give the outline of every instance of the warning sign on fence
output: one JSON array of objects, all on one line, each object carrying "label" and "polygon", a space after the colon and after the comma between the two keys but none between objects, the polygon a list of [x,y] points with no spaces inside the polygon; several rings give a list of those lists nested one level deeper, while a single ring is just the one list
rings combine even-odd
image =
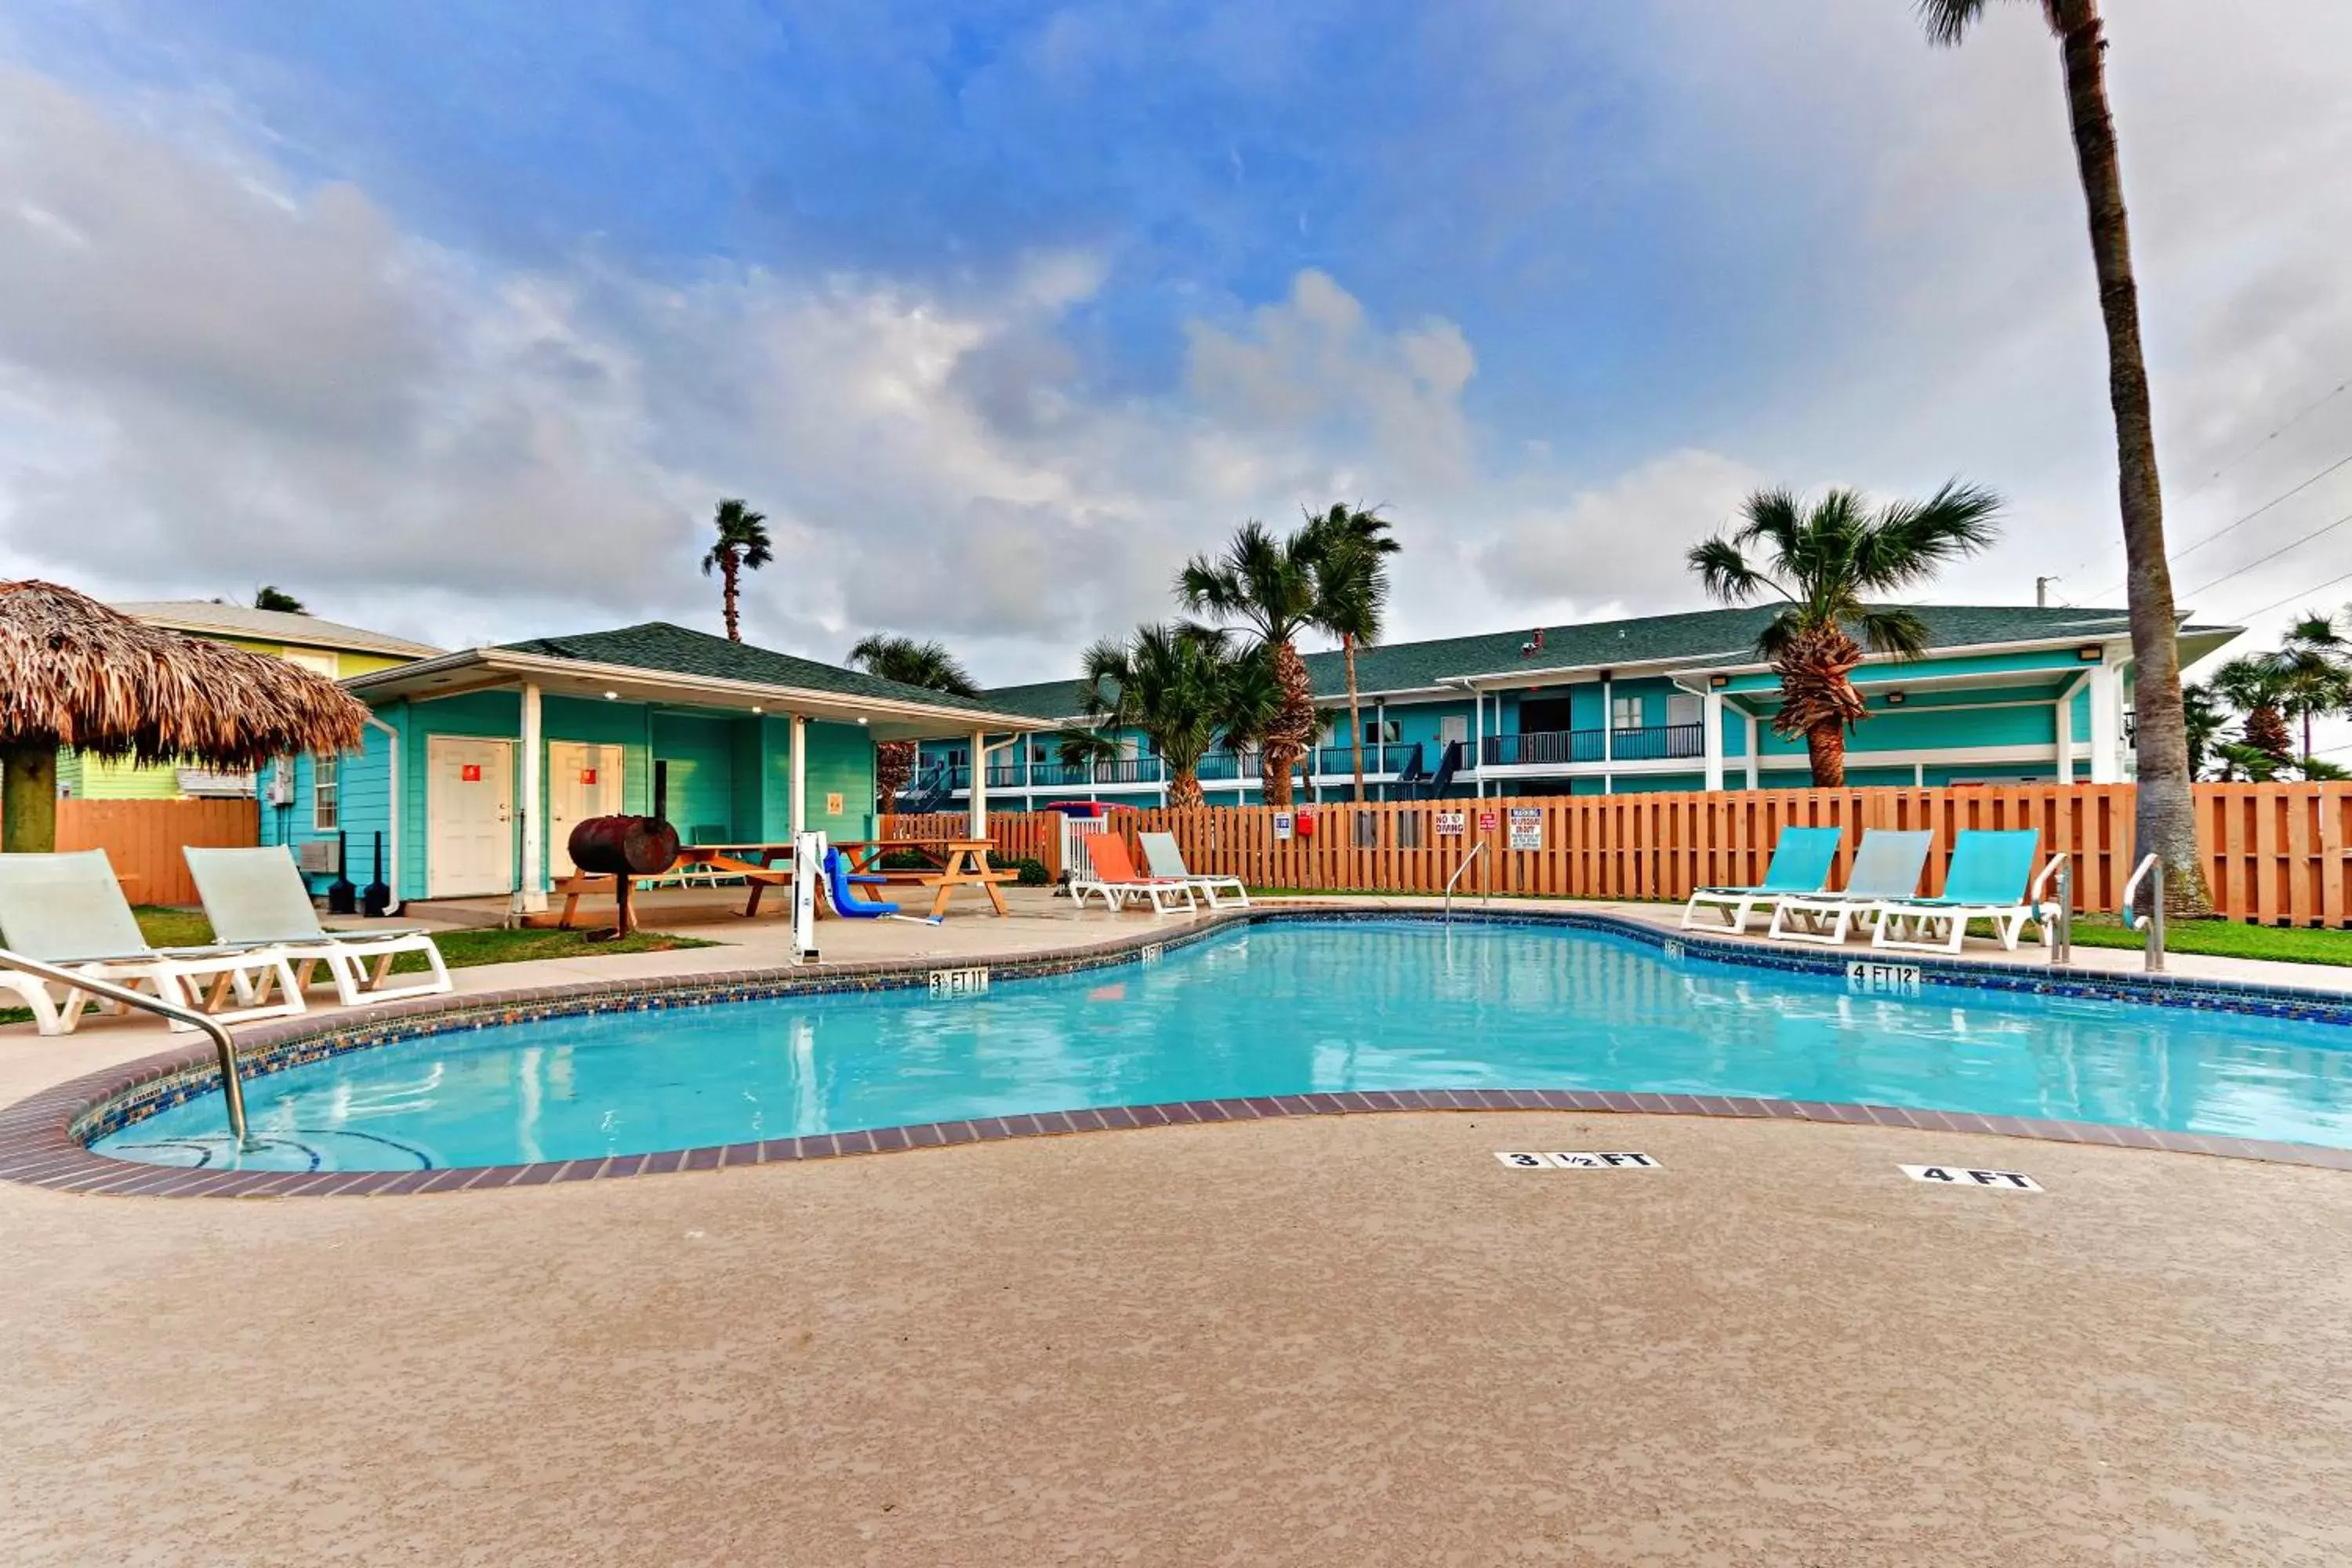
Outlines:
[{"label": "warning sign on fence", "polygon": [[1458,837],[1464,835],[1465,824],[1465,814],[1458,810],[1440,810],[1435,815],[1436,833],[1442,837]]},{"label": "warning sign on fence", "polygon": [[1273,836],[1276,841],[1287,841],[1292,839],[1294,835],[1294,815],[1287,812],[1276,812],[1273,817]]},{"label": "warning sign on fence", "polygon": [[1489,834],[1495,831],[1499,820],[1496,813],[1491,810],[1482,810],[1478,815],[1478,826],[1481,834]]},{"label": "warning sign on fence", "polygon": [[1540,850],[1543,846],[1542,815],[1541,808],[1522,807],[1510,809],[1508,847],[1513,850]]}]

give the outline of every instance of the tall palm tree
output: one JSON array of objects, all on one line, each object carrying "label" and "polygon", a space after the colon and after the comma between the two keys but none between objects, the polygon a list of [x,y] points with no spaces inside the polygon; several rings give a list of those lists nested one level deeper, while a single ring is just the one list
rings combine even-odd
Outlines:
[{"label": "tall palm tree", "polygon": [[[2167,556],[2151,406],[2116,132],[2105,82],[2103,23],[2097,0],[2037,0],[2045,21],[2058,44],[2108,349],[2110,388],[2118,457],[2120,515],[2126,560],[2129,621],[2136,668],[2137,836],[2140,847],[2161,857],[2168,901],[2180,915],[2211,915],[2210,895],[2199,853],[2177,637],[2179,620]],[[1988,0],[1914,0],[1934,43],[1957,47],[1988,7]]]},{"label": "tall palm tree", "polygon": [[2314,754],[2313,721],[2352,710],[2352,636],[2338,629],[2334,616],[2320,611],[2306,611],[2290,626],[2273,659],[2284,679],[2282,709],[2285,716],[2301,721],[2303,757],[2306,773]]},{"label": "tall palm tree", "polygon": [[296,596],[274,585],[265,584],[257,590],[252,605],[254,609],[300,615],[309,615],[306,605]]},{"label": "tall palm tree", "polygon": [[740,499],[726,499],[719,501],[714,519],[716,540],[701,561],[702,573],[709,577],[716,568],[721,577],[724,622],[729,639],[740,642],[739,599],[740,572],[761,568],[773,559],[764,515],[752,510]]},{"label": "tall palm tree", "polygon": [[1234,734],[1257,731],[1281,709],[1285,694],[1271,674],[1271,661],[1262,647],[1237,648],[1227,635],[1189,626],[1139,626],[1130,640],[1103,639],[1087,649],[1082,662],[1081,696],[1085,715],[1099,727],[1139,730],[1167,769],[1167,800],[1172,809],[1189,809],[1205,804],[1197,772],[1202,758],[1221,742],[1230,744]]},{"label": "tall palm tree", "polygon": [[1279,538],[1255,519],[1239,528],[1221,556],[1195,555],[1179,574],[1175,590],[1186,610],[1225,623],[1239,623],[1267,653],[1283,692],[1282,707],[1262,737],[1265,801],[1271,805],[1288,806],[1292,798],[1291,772],[1307,754],[1316,731],[1317,716],[1310,679],[1294,643],[1298,635],[1315,627],[1318,594],[1316,563],[1326,539],[1311,526]]},{"label": "tall palm tree", "polygon": [[[941,643],[886,633],[873,633],[861,639],[849,652],[848,663],[870,674],[902,684],[966,698],[979,698],[981,689],[962,665]],[[883,742],[876,747],[876,781],[878,804],[886,811],[911,779],[919,752],[919,742],[909,741]],[[973,767],[985,766],[983,758],[972,758]]]},{"label": "tall palm tree", "polygon": [[1356,662],[1358,647],[1377,643],[1382,634],[1390,582],[1385,558],[1401,549],[1391,531],[1392,525],[1378,510],[1335,503],[1323,514],[1307,513],[1307,528],[1319,533],[1315,560],[1318,601],[1314,619],[1318,628],[1341,641],[1350,728],[1355,802],[1365,802],[1363,739]]},{"label": "tall palm tree", "polygon": [[1835,787],[1844,784],[1844,732],[1867,715],[1849,676],[1865,657],[1854,633],[1874,652],[1914,658],[1927,650],[1927,629],[1911,609],[1872,603],[1871,597],[1921,584],[1949,561],[1985,548],[1995,538],[1999,499],[1990,490],[1952,480],[1925,502],[1895,502],[1873,511],[1860,492],[1838,488],[1811,505],[1786,489],[1759,490],[1747,500],[1740,526],[1693,548],[1686,558],[1712,597],[1730,605],[1777,594],[1785,604],[1759,637],[1757,648],[1779,674],[1784,700],[1773,721],[1776,734],[1806,738],[1814,786]]},{"label": "tall palm tree", "polygon": [[2189,752],[2192,778],[2201,777],[2210,761],[2215,754],[2229,716],[2225,703],[2210,684],[2192,684],[2183,688],[2185,728]]},{"label": "tall palm tree", "polygon": [[2291,691],[2288,675],[2273,655],[2255,654],[2231,659],[2215,671],[2211,684],[2216,692],[2242,715],[2242,743],[2279,768],[2293,760],[2293,736],[2284,711]]}]

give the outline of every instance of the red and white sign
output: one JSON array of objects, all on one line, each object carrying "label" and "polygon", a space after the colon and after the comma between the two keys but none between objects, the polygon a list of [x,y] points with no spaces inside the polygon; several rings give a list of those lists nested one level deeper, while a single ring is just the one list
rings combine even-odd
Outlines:
[{"label": "red and white sign", "polygon": [[474,783],[482,781],[483,773],[481,765],[477,763],[461,764],[460,777],[462,782]]},{"label": "red and white sign", "polygon": [[1498,824],[1498,817],[1496,812],[1489,810],[1482,810],[1478,816],[1478,826],[1481,833],[1490,833],[1496,830]]}]

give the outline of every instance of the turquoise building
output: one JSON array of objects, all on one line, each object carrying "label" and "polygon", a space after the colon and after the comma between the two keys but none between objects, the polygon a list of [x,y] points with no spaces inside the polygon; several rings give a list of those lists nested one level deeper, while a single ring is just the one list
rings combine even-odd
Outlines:
[{"label": "turquoise building", "polygon": [[[1022,736],[1038,722],[1019,711],[943,695],[660,622],[614,630],[467,649],[361,674],[343,682],[372,709],[362,750],[334,759],[300,758],[260,775],[263,842],[288,844],[308,866],[322,863],[315,848],[348,835],[352,880],[369,881],[380,837],[390,887],[399,900],[507,895],[524,910],[545,908],[548,887],[572,870],[566,849],[572,826],[588,816],[651,811],[658,780],[668,816],[688,843],[748,845],[782,842],[803,827],[843,838],[872,837],[876,829],[875,750],[880,742]],[[989,809],[983,798],[965,803],[977,820]],[[313,871],[314,889],[331,873]]]},{"label": "turquoise building", "polygon": [[[1381,646],[1357,655],[1368,794],[1384,799],[1428,793],[1453,759],[1444,793],[1471,796],[1801,787],[1811,783],[1804,743],[1773,734],[1779,679],[1753,649],[1773,610],[1765,606],[1641,617]],[[1931,645],[1920,659],[1872,657],[1853,676],[1870,710],[1848,738],[1848,784],[1859,786],[2056,781],[2121,782],[2133,776],[2131,708],[2134,669],[2126,611],[2072,607],[1917,606]],[[981,784],[1001,809],[1076,798],[1158,805],[1164,795],[1163,770],[1140,736],[1120,736],[1127,756],[1083,768],[1059,763],[1051,734],[996,738]],[[1318,701],[1330,716],[1298,798],[1330,802],[1352,798],[1352,748],[1340,655],[1307,655]],[[1057,681],[991,689],[983,700],[1055,729],[1082,727],[1076,683]],[[1211,756],[1201,773],[1211,804],[1251,804],[1260,796],[1256,757]],[[946,741],[925,746],[925,763],[949,803],[969,798],[971,745]],[[2241,628],[2184,625],[2179,633],[2184,667],[2228,643]]]}]

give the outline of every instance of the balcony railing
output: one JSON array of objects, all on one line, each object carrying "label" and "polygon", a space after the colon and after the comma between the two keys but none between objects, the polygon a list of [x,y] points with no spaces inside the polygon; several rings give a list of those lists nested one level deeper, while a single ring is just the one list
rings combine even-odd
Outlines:
[{"label": "balcony railing", "polygon": [[[1386,777],[1394,773],[1408,762],[1416,746],[1427,747],[1425,742],[1369,742],[1363,749],[1363,765],[1367,777]],[[1318,747],[1314,753],[1315,773],[1321,777],[1349,777],[1354,772],[1354,752],[1349,745],[1334,745]]]},{"label": "balcony railing", "polygon": [[1202,757],[1196,773],[1197,778],[1204,782],[1231,782],[1258,778],[1261,771],[1261,759],[1256,752],[1240,753],[1220,751],[1211,752]]},{"label": "balcony railing", "polygon": [[1533,732],[1486,737],[1483,748],[1483,763],[1488,766],[1555,765],[1598,763],[1607,761],[1632,762],[1699,757],[1705,754],[1703,722],[1622,729],[1606,735],[1600,730]]},{"label": "balcony railing", "polygon": [[[991,790],[1030,788],[1062,788],[1157,784],[1162,779],[1161,759],[1148,756],[1072,764],[1055,761],[1035,761],[1024,766],[1020,762],[990,764],[986,783]],[[956,767],[950,772],[950,788],[959,791],[969,789],[969,768]]]}]

